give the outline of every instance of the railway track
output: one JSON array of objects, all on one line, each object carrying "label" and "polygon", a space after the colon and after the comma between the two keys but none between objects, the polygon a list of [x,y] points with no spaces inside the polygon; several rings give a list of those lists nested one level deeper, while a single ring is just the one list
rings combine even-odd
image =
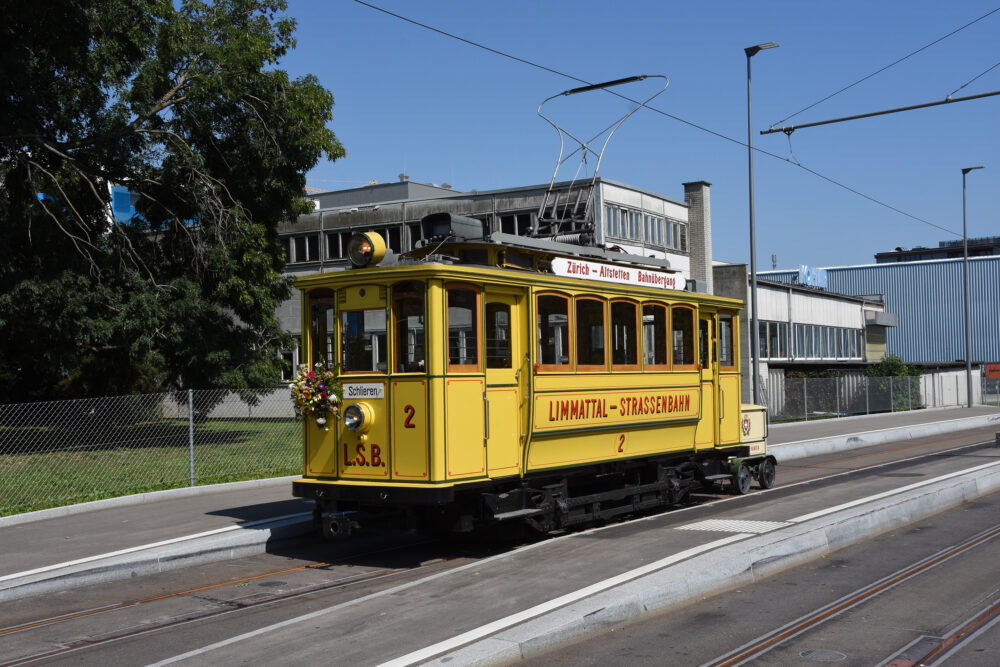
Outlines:
[{"label": "railway track", "polygon": [[[0,667],[19,665],[53,658],[186,624],[239,613],[261,607],[332,594],[352,596],[352,591],[377,587],[388,587],[402,579],[419,578],[425,573],[442,571],[500,551],[482,551],[472,556],[432,540],[416,542],[410,540],[404,544],[353,554],[348,561],[312,562],[175,590],[52,615],[17,623],[0,629],[0,641],[10,646],[9,639],[44,629],[48,636],[67,637],[54,643],[50,640],[44,649],[27,651],[16,656],[0,654]],[[220,600],[208,608],[195,608],[182,613],[138,623],[128,621],[135,613],[117,623],[118,627],[80,636],[70,629],[74,621],[145,608],[150,609],[165,601],[204,596],[210,592],[272,582],[278,579],[322,570],[333,575],[322,583],[304,583],[286,590]],[[788,483],[803,483],[842,474],[847,463],[852,471],[884,466],[887,458],[896,461],[953,453],[966,449],[984,446],[989,443],[969,443],[967,435],[939,438],[934,441],[883,448],[877,452],[847,455],[823,462],[788,468]],[[425,549],[431,557],[415,565],[371,568],[363,572],[350,571],[351,564],[371,556],[382,556],[411,549]],[[699,494],[696,502],[706,504],[730,496],[726,494]],[[934,451],[919,453],[930,446]]]}]

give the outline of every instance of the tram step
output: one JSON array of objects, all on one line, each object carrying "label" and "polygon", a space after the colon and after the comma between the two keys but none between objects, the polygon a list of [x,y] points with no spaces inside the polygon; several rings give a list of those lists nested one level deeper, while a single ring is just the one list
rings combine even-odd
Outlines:
[{"label": "tram step", "polygon": [[494,520],[506,520],[530,516],[539,514],[542,512],[537,509],[519,509],[517,510],[509,511],[494,515]]}]

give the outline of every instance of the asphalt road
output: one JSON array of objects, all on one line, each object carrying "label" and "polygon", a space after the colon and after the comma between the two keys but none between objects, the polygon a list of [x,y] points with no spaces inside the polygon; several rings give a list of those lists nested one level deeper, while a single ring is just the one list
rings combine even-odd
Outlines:
[{"label": "asphalt road", "polygon": [[[827,663],[856,666],[911,665],[980,614],[1000,603],[1000,537],[987,539],[892,586],[877,591],[841,611],[831,608],[946,550],[992,528],[1000,536],[1000,494],[994,495],[866,542],[753,585],[595,636],[587,641],[525,661],[524,665],[551,666],[661,665],[719,665],[760,643],[775,642],[766,649],[731,664],[788,666]],[[970,639],[941,654],[953,665],[992,667],[1000,663],[1000,616],[992,616],[992,623],[974,630]],[[794,635],[782,641],[775,641],[772,634],[783,629]],[[807,623],[811,616],[826,612],[831,615],[816,624]],[[798,623],[805,627],[796,633]]]},{"label": "asphalt road", "polygon": [[[708,505],[548,541],[537,548],[505,552],[502,546],[441,544],[398,534],[375,534],[346,546],[315,542],[249,558],[221,562],[108,584],[90,586],[3,604],[0,609],[3,627],[87,611],[71,619],[0,635],[0,664],[22,657],[72,649],[41,660],[39,664],[146,664],[180,657],[192,649],[203,651],[185,658],[184,664],[304,663],[375,664],[500,617],[619,572],[619,561],[634,567],[663,557],[665,552],[715,538],[677,530],[681,524],[722,515],[761,520],[794,516],[909,482],[996,459],[995,449],[938,455],[910,463],[894,463],[841,480],[821,480],[825,476],[971,442],[990,440],[982,431],[885,444],[865,451],[821,457],[778,468],[778,490]],[[702,634],[710,643],[687,647],[688,653],[663,653],[679,649],[664,646],[648,652],[651,660],[675,654],[674,664],[701,664],[753,639],[767,629],[740,626],[739,619],[799,617],[818,605],[851,591],[853,583],[837,579],[862,566],[823,569],[824,560],[800,570],[814,572],[796,584],[772,584],[779,579],[724,595],[694,617],[683,611],[681,630],[661,633],[687,640]],[[913,560],[913,540],[898,548],[874,549],[872,559],[892,571]],[[938,545],[958,540],[949,537],[960,523],[955,519],[925,533],[934,534]],[[987,516],[997,508],[990,503],[965,508],[969,515]],[[576,665],[571,647],[548,658]],[[600,664],[632,662],[631,654],[611,654]],[[613,631],[595,641],[603,645],[617,634]],[[803,664],[801,658],[764,664]],[[824,655],[806,646],[812,659]],[[529,581],[526,567],[539,576]],[[644,650],[644,639],[632,643]],[[977,638],[987,642],[989,631]]]}]

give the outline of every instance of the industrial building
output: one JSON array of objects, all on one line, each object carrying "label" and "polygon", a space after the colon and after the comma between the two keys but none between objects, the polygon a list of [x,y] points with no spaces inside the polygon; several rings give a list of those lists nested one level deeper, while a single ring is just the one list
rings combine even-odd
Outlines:
[{"label": "industrial building", "polygon": [[[887,312],[881,295],[851,296],[805,284],[779,282],[758,277],[757,283],[760,356],[758,361],[763,385],[772,386],[783,383],[786,373],[794,371],[805,373],[833,371],[840,373],[859,372],[866,366],[886,358],[887,331],[896,326],[899,318],[893,313]],[[748,315],[752,298],[746,264],[716,264],[713,270],[716,295],[742,299],[748,305],[742,313],[741,348],[750,352],[751,323]],[[750,372],[743,372],[743,396],[751,396]]]},{"label": "industrial building", "polygon": [[[886,351],[908,363],[945,367],[965,363],[965,342],[963,286],[963,259],[955,258],[825,268],[828,291],[852,295],[884,295],[886,310],[898,315],[898,326],[886,330]],[[971,359],[975,366],[1000,361],[1000,320],[997,315],[1000,302],[1000,255],[970,257],[968,262],[970,291]],[[764,271],[758,277],[787,284],[795,284],[800,280],[798,271]]]}]

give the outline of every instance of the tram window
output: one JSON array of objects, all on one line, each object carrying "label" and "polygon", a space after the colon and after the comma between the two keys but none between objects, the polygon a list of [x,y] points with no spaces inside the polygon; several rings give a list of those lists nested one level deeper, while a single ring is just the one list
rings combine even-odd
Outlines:
[{"label": "tram window", "polygon": [[511,339],[511,314],[509,305],[502,303],[487,303],[485,310],[486,350],[486,368],[512,368]]},{"label": "tram window", "polygon": [[712,363],[711,356],[711,344],[709,327],[711,321],[703,319],[699,319],[699,358],[701,366],[706,369],[710,368]]},{"label": "tram window", "polygon": [[666,367],[669,362],[667,352],[667,310],[665,306],[657,304],[645,304],[643,308],[642,325],[643,361],[646,366],[661,366]]},{"label": "tram window", "polygon": [[382,308],[342,312],[341,322],[342,330],[342,357],[341,368],[344,373],[373,372],[386,373],[386,311]]},{"label": "tram window", "polygon": [[724,313],[719,317],[719,363],[720,367],[735,369],[734,330],[734,320],[733,315]]},{"label": "tram window", "polygon": [[395,326],[395,352],[394,363],[397,372],[423,372],[425,368],[425,328],[424,287],[422,283],[413,281],[400,283],[394,286],[392,292],[393,297],[392,309]]},{"label": "tram window", "polygon": [[568,299],[562,296],[554,295],[539,295],[537,302],[538,365],[543,366],[556,367],[569,365],[569,336]]},{"label": "tram window", "polygon": [[611,303],[611,318],[613,329],[612,366],[638,368],[638,341],[637,318],[637,307],[635,303],[623,301],[616,301]]},{"label": "tram window", "polygon": [[328,368],[334,366],[334,338],[335,329],[334,298],[332,290],[318,289],[311,292],[309,296],[311,365],[322,363]]},{"label": "tram window", "polygon": [[603,369],[605,365],[605,327],[604,322],[605,310],[604,301],[591,298],[581,298],[576,300],[576,316],[577,358],[578,368],[585,370]]},{"label": "tram window", "polygon": [[694,343],[695,339],[694,326],[694,310],[690,308],[676,305],[672,310],[672,342],[674,368],[685,367],[693,368],[695,364],[695,356]]},{"label": "tram window", "polygon": [[470,371],[479,369],[478,290],[465,286],[448,286],[447,291],[448,364],[450,370]]}]

